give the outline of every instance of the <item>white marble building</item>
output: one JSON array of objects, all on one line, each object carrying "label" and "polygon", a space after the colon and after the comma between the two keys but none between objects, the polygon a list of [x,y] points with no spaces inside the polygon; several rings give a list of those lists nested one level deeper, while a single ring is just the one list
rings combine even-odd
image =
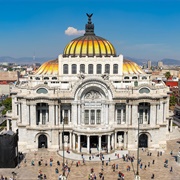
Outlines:
[{"label": "white marble building", "polygon": [[[65,147],[80,153],[81,148],[86,148],[88,154],[90,148],[96,148],[100,151],[106,149],[110,152],[110,150],[119,149],[136,149],[138,136],[138,119],[140,128],[139,139],[139,146],[151,148],[166,148],[166,138],[170,130],[171,124],[169,118],[169,88],[161,81],[155,83],[151,81],[150,75],[144,73],[140,67],[134,62],[124,59],[122,54],[117,56],[114,46],[108,41],[94,34],[94,25],[91,21],[91,17],[89,17],[84,36],[72,40],[65,48],[63,54],[60,54],[57,59],[46,62],[37,70],[35,74],[29,75],[28,81],[22,82],[14,87],[11,92],[13,104],[12,113],[12,130],[19,129],[19,150],[24,151],[30,149],[37,149],[43,147],[53,150],[62,149],[63,136],[65,143]],[[64,123],[64,137],[63,134],[63,121]]]}]

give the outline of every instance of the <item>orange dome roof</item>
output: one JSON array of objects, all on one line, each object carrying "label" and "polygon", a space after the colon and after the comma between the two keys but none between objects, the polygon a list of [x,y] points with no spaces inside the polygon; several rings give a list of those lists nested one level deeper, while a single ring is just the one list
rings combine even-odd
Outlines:
[{"label": "orange dome roof", "polygon": [[[58,64],[58,60],[56,59],[57,60],[53,60],[46,62],[40,66],[40,67],[35,73],[35,75],[53,75],[57,76],[58,74],[59,68]],[[143,70],[135,63],[129,60],[124,59],[123,62],[123,72],[124,76],[126,74],[145,74]]]},{"label": "orange dome roof", "polygon": [[54,60],[51,60],[46,62],[41,65],[35,73],[35,75],[58,75],[58,59]]},{"label": "orange dome roof", "polygon": [[136,63],[126,59],[123,59],[123,74],[145,74],[145,73]]},{"label": "orange dome roof", "polygon": [[91,15],[87,14],[88,18],[88,25],[87,23],[85,28],[86,30],[85,35],[74,39],[69,43],[66,46],[63,53],[63,57],[70,57],[68,56],[74,57],[78,57],[76,56],[83,57],[87,56],[90,57],[95,57],[93,56],[99,57],[106,56],[104,57],[116,56],[116,52],[115,49],[111,43],[107,40],[94,34],[94,24],[92,24],[91,19],[92,13]]}]

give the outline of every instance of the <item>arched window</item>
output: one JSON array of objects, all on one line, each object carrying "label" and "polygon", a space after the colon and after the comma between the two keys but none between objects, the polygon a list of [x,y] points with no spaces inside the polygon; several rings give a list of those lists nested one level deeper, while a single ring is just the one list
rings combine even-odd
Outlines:
[{"label": "arched window", "polygon": [[80,72],[85,73],[85,65],[84,64],[80,64]]},{"label": "arched window", "polygon": [[139,93],[150,93],[150,90],[147,88],[141,88],[139,91]]},{"label": "arched window", "polygon": [[77,65],[76,64],[72,64],[72,74],[77,74]]},{"label": "arched window", "polygon": [[125,76],[124,79],[129,79],[129,77],[127,76]]},{"label": "arched window", "polygon": [[93,74],[93,64],[89,64],[88,67],[88,74]]},{"label": "arched window", "polygon": [[63,67],[63,74],[68,74],[68,64],[64,64]]},{"label": "arched window", "polygon": [[57,80],[57,77],[52,77],[52,80]]},{"label": "arched window", "polygon": [[97,74],[102,74],[102,65],[101,64],[97,64],[97,71],[96,69]]},{"label": "arched window", "polygon": [[38,77],[34,78],[37,80],[40,80],[40,78]]},{"label": "arched window", "polygon": [[105,73],[108,73],[109,75],[110,71],[110,65],[109,64],[105,64]]},{"label": "arched window", "polygon": [[145,76],[142,77],[143,80],[148,78]]},{"label": "arched window", "polygon": [[36,93],[41,94],[41,93],[46,94],[49,92],[44,88],[39,88],[36,92]]},{"label": "arched window", "polygon": [[114,64],[113,67],[113,74],[118,74],[118,64]]}]

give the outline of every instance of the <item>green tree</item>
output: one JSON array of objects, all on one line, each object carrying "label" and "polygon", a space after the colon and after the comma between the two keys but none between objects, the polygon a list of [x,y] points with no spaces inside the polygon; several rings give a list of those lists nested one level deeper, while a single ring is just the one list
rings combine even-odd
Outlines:
[{"label": "green tree", "polygon": [[166,79],[169,79],[171,76],[170,72],[166,72],[165,75]]},{"label": "green tree", "polygon": [[172,106],[176,106],[175,105],[177,101],[177,99],[175,95],[174,94],[170,96],[170,100],[169,103],[170,107]]},{"label": "green tree", "polygon": [[12,99],[13,98],[10,97],[6,98],[6,99],[2,101],[2,105],[6,108],[2,111],[2,114],[7,114],[5,113],[9,110],[12,110]]}]

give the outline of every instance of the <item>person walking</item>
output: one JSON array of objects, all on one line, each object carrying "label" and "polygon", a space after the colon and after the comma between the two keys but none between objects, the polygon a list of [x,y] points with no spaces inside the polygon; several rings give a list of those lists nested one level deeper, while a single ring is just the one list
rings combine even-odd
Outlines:
[{"label": "person walking", "polygon": [[173,169],[171,165],[170,172],[173,172]]},{"label": "person walking", "polygon": [[151,179],[154,179],[154,174],[152,174]]}]

